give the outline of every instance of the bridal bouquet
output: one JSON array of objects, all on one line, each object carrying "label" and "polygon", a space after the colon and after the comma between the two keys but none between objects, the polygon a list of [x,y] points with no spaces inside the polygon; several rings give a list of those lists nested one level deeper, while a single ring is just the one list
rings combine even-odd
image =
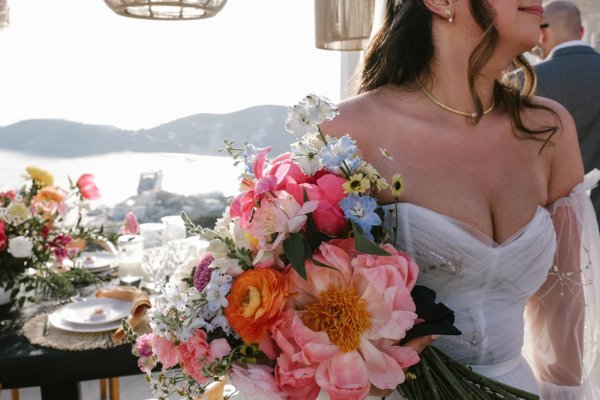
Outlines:
[{"label": "bridal bouquet", "polygon": [[[92,174],[84,174],[75,182],[71,182],[69,190],[65,190],[54,184],[54,178],[49,172],[33,166],[26,168],[25,182],[22,187],[4,192],[0,192],[0,287],[10,292],[13,299],[18,295],[22,283],[27,291],[37,288],[59,295],[67,296],[74,293],[73,282],[94,280],[94,276],[87,276],[84,270],[74,270],[68,273],[58,270],[64,260],[78,255],[81,241],[98,237],[102,234],[102,228],[90,228],[81,226],[81,212],[86,202],[99,197],[98,189],[94,183]],[[68,216],[75,218],[73,222],[67,223]],[[21,296],[19,301],[21,305],[27,299]]]},{"label": "bridal bouquet", "polygon": [[[249,144],[238,150],[226,141],[226,150],[245,167],[240,190],[213,229],[196,227],[182,214],[190,232],[208,240],[207,251],[203,258],[183,267],[165,287],[149,312],[151,332],[138,337],[129,329],[128,333],[141,369],[146,372],[155,392],[163,399],[174,393],[191,399],[200,397],[211,383],[227,375],[242,399],[315,399],[322,391],[332,399],[365,399],[373,387],[392,390],[417,376],[404,370],[420,362],[420,357],[405,341],[417,336],[432,334],[460,334],[453,325],[453,313],[441,304],[436,304],[434,292],[415,285],[419,269],[409,255],[387,244],[381,228],[382,218],[375,196],[379,191],[390,190],[396,199],[402,189],[402,177],[396,174],[390,187],[373,165],[363,161],[351,136],[332,138],[321,133],[320,123],[337,115],[337,107],[325,99],[311,94],[289,110],[286,129],[298,137],[290,152],[268,159],[270,148],[258,149]],[[159,362],[162,370],[154,377],[151,372]]]}]

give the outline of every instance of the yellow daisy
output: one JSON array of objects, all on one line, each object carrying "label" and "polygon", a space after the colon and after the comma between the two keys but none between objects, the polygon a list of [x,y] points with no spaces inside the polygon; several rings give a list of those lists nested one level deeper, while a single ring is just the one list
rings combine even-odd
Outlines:
[{"label": "yellow daisy", "polygon": [[54,184],[54,179],[52,175],[47,171],[37,167],[33,166],[29,166],[25,169],[27,173],[31,179],[39,183],[42,187],[51,186]]},{"label": "yellow daisy", "polygon": [[359,173],[351,176],[349,180],[342,185],[343,189],[344,189],[344,193],[348,194],[352,193],[357,194],[361,194],[365,192],[370,186],[370,182],[363,174]]},{"label": "yellow daisy", "polygon": [[392,183],[391,188],[392,196],[395,198],[399,198],[402,193],[404,189],[404,179],[401,174],[394,174],[392,177]]}]

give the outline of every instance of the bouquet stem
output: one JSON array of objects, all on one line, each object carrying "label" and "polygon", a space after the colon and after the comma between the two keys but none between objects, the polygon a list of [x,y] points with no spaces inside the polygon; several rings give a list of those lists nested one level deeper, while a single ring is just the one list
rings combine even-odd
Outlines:
[{"label": "bouquet stem", "polygon": [[397,389],[404,398],[409,400],[430,399],[434,400],[461,399],[487,400],[496,399],[529,400],[539,400],[539,396],[494,380],[477,373],[468,367],[455,361],[433,346],[429,346],[421,354],[421,361],[408,369],[408,376],[412,376],[412,379],[408,378],[403,384],[399,385]]}]

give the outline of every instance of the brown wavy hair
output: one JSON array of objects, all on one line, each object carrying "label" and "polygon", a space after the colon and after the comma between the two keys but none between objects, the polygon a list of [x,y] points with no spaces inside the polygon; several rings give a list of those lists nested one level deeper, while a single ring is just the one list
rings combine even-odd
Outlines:
[{"label": "brown wavy hair", "polygon": [[[421,0],[406,0],[396,6],[394,0],[388,0],[384,24],[366,49],[362,64],[358,93],[369,91],[387,84],[402,85],[415,83],[419,77],[431,74],[430,67],[434,54],[432,31],[432,14],[425,6]],[[494,103],[503,105],[508,113],[516,136],[523,139],[539,140],[544,142],[543,148],[558,129],[558,126],[534,128],[524,125],[520,112],[525,108],[546,110],[554,115],[557,125],[561,122],[555,111],[546,106],[533,102],[536,80],[534,69],[523,56],[519,55],[512,60],[513,68],[520,71],[518,79],[514,74],[513,79],[500,81],[496,80],[494,86]],[[483,113],[483,106],[475,87],[475,79],[492,56],[499,43],[499,35],[494,25],[495,13],[486,0],[470,0],[470,7],[473,18],[484,31],[483,37],[470,56],[468,70],[468,79],[470,91],[478,116],[473,122],[478,123]],[[548,133],[548,137],[544,139],[535,136]]]}]

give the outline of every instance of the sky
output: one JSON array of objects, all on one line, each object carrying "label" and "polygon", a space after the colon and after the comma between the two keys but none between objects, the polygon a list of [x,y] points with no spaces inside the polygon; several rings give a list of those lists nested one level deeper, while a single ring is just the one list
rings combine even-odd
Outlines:
[{"label": "sky", "polygon": [[340,93],[340,52],[315,49],[314,42],[314,2],[307,0],[229,0],[221,12],[212,18],[192,21],[148,21],[118,16],[101,0],[8,0],[10,11],[10,25],[0,32],[0,127],[23,120],[38,118],[56,118],[93,124],[112,125],[125,129],[149,128],[183,117],[200,113],[226,113],[261,104],[292,105],[309,92],[318,93],[338,102]]}]

